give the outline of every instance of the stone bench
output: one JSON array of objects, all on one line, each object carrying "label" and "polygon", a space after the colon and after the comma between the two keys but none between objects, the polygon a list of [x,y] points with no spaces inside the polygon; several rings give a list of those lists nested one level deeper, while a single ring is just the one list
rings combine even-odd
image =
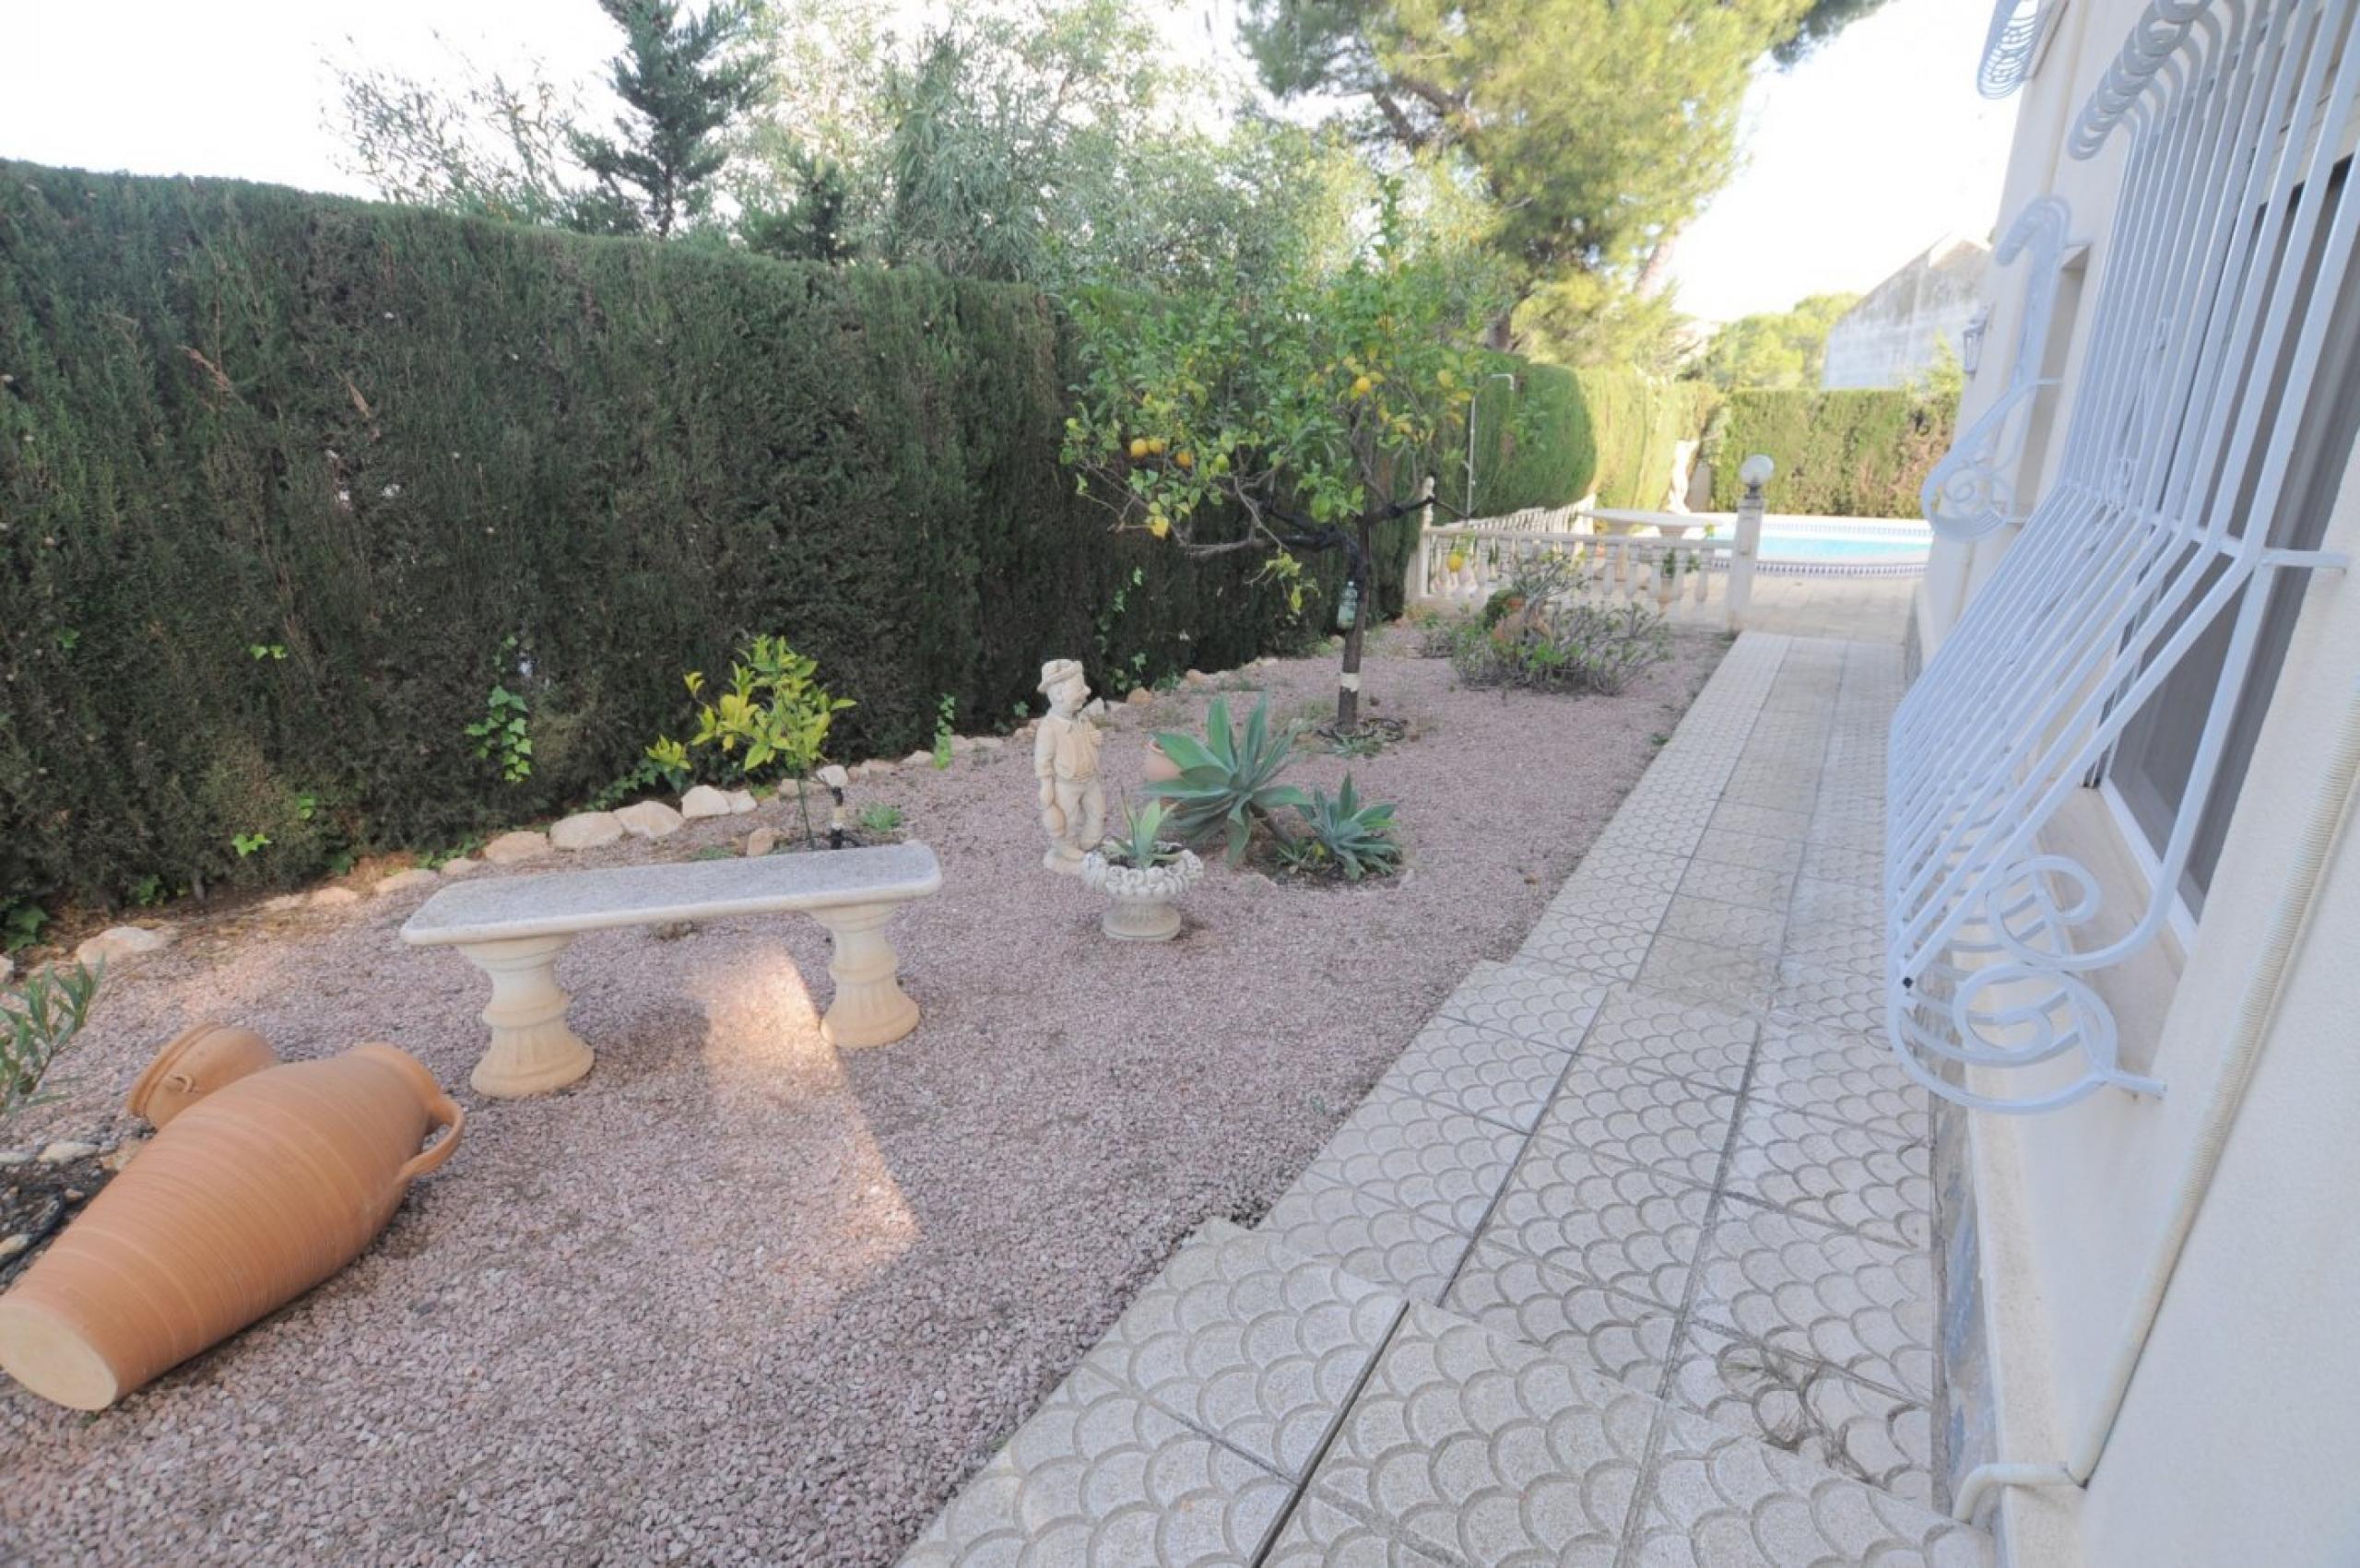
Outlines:
[{"label": "stone bench", "polygon": [[471,1076],[472,1086],[489,1097],[516,1097],[549,1091],[581,1078],[593,1066],[593,1054],[565,1022],[569,997],[555,983],[554,963],[575,934],[614,927],[790,912],[808,913],[832,934],[834,996],[823,1019],[823,1033],[839,1048],[880,1045],[901,1038],[917,1025],[919,1009],[896,984],[897,956],[881,929],[898,903],[936,893],[941,884],[938,863],[927,845],[909,844],[471,880],[440,890],[410,917],[400,934],[411,945],[452,945],[490,978],[493,998],[482,1016],[492,1031],[489,1048]]}]

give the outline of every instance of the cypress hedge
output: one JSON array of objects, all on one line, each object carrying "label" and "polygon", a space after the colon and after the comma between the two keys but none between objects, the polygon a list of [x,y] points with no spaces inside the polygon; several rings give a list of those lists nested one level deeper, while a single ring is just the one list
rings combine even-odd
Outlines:
[{"label": "cypress hedge", "polygon": [[1579,371],[1580,385],[1597,437],[1596,489],[1599,504],[1611,508],[1661,511],[1668,501],[1678,442],[1700,439],[1719,394],[1706,383],[1661,380],[1631,369],[1593,369]]},{"label": "cypress hedge", "polygon": [[[1560,505],[1586,495],[1598,468],[1598,451],[1589,409],[1579,377],[1566,367],[1527,361],[1512,355],[1494,353],[1483,356],[1484,379],[1469,409],[1476,440],[1473,504],[1466,509],[1471,517],[1498,516],[1528,507]],[[1462,424],[1442,466],[1437,489],[1454,508],[1466,502],[1466,427]]]},{"label": "cypress hedge", "polygon": [[1770,512],[1794,514],[1911,518],[1921,516],[1919,491],[1927,474],[1954,441],[1955,403],[1923,396],[1906,389],[1831,391],[1754,389],[1730,394],[1708,437],[1706,455],[1713,460],[1714,505],[1733,511],[1741,491],[1736,470],[1746,455],[1758,452],[1771,456],[1778,467],[1765,493]]},{"label": "cypress hedge", "polygon": [[[1221,668],[1305,635],[1245,558],[1191,563],[1139,536],[1114,536],[1057,461],[1070,348],[1042,295],[906,269],[828,269],[693,247],[591,238],[236,183],[97,176],[0,160],[0,908],[32,899],[102,901],[222,879],[294,881],[345,847],[430,847],[578,806],[631,768],[657,732],[684,733],[690,668],[719,675],[747,636],[784,634],[855,707],[838,716],[839,755],[896,755],[926,741],[946,693],[969,729],[1014,714],[1048,655],[1081,655],[1103,688],[1192,666]],[[512,785],[466,734],[496,682],[527,701],[531,776]],[[1412,522],[1388,530],[1381,570],[1393,610]],[[1338,558],[1317,561],[1332,607]]]}]

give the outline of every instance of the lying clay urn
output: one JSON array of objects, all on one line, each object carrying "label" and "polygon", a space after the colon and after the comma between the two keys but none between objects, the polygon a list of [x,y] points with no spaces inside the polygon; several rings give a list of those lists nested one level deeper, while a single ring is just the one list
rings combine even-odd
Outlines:
[{"label": "lying clay urn", "polygon": [[[168,1122],[138,1158],[104,1187],[0,1302],[0,1366],[35,1395],[73,1409],[101,1410],[176,1364],[261,1318],[340,1270],[370,1244],[389,1220],[411,1181],[443,1164],[458,1145],[465,1114],[415,1058],[387,1043],[366,1043],[332,1058],[252,1069],[213,1089],[204,1076],[231,1061],[251,1061],[251,1045],[183,1034],[149,1070],[160,1089],[183,1067],[196,1093],[139,1096]],[[437,1125],[450,1130],[422,1153],[419,1144]]]},{"label": "lying clay urn", "polygon": [[1150,739],[1146,746],[1141,771],[1141,780],[1146,783],[1168,782],[1181,777],[1182,770],[1168,756],[1157,741]]},{"label": "lying clay urn", "polygon": [[127,1110],[160,1129],[190,1103],[226,1084],[277,1065],[278,1058],[264,1038],[254,1031],[206,1021],[188,1029],[164,1047],[139,1077],[127,1098]]}]

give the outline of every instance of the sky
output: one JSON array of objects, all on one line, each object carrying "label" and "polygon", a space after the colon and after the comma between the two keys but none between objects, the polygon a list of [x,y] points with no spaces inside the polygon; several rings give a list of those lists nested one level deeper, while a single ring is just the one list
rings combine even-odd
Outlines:
[{"label": "sky", "polygon": [[[93,169],[233,176],[328,191],[370,194],[338,165],[338,141],[325,122],[336,95],[329,58],[390,65],[429,79],[452,73],[457,53],[485,68],[510,71],[537,60],[558,82],[592,78],[619,36],[585,0],[0,0],[0,156]],[[1994,225],[2013,105],[1981,100],[1972,83],[1989,14],[1988,0],[1891,0],[1799,68],[1759,75],[1743,110],[1746,165],[1680,241],[1672,265],[1682,311],[1709,322],[1785,308],[1811,292],[1866,289],[1934,241],[1954,232],[1987,238]],[[1177,53],[1212,64],[1232,46],[1235,0],[1175,0],[1154,8]]]}]

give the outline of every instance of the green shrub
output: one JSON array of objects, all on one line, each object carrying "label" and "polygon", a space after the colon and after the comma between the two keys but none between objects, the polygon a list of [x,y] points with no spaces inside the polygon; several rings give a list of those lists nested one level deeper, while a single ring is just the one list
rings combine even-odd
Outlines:
[{"label": "green shrub", "polygon": [[1668,500],[1678,442],[1700,439],[1720,394],[1706,383],[1661,380],[1633,370],[1585,369],[1577,373],[1598,447],[1595,489],[1600,506],[1647,511],[1663,510]]},{"label": "green shrub", "polygon": [[1506,685],[1537,689],[1614,694],[1623,690],[1632,677],[1670,656],[1670,626],[1663,617],[1637,603],[1612,605],[1575,597],[1583,583],[1580,568],[1560,556],[1529,563],[1494,598],[1501,611],[1455,625],[1448,633],[1447,652],[1460,678],[1470,686]]},{"label": "green shrub", "polygon": [[1714,506],[1733,511],[1742,491],[1736,472],[1745,456],[1758,452],[1771,456],[1777,469],[1765,492],[1768,511],[1788,514],[1920,517],[1919,492],[1927,474],[1954,440],[1955,401],[1906,389],[1839,391],[1747,390],[1730,394],[1708,438],[1705,454],[1713,463]]},{"label": "green shrub", "polygon": [[[678,709],[678,671],[711,667],[756,631],[783,631],[851,700],[832,742],[844,755],[901,755],[928,741],[946,693],[964,713],[1004,713],[1029,697],[1044,657],[1083,655],[1102,690],[1289,647],[1305,634],[1249,559],[1191,563],[1143,538],[1112,537],[1056,461],[1072,371],[1060,325],[1041,294],[899,268],[829,269],[697,247],[585,237],[227,182],[101,176],[0,160],[0,910],[32,901],[120,899],[153,877],[174,887],[303,878],[354,848],[435,847],[655,780],[623,773]],[[530,772],[513,748],[481,759],[488,666],[529,717]],[[1415,518],[1379,535],[1379,612],[1397,613]],[[1342,560],[1314,562],[1329,613]],[[241,858],[231,841],[258,834],[270,845]]]},{"label": "green shrub", "polygon": [[32,974],[15,986],[0,989],[0,1125],[16,1113],[55,1097],[41,1091],[44,1077],[81,1029],[99,983],[99,973],[77,964]]},{"label": "green shrub", "polygon": [[1314,786],[1309,802],[1297,808],[1300,832],[1277,840],[1280,855],[1291,868],[1309,873],[1335,873],[1355,882],[1366,875],[1387,875],[1398,868],[1402,851],[1394,826],[1393,803],[1360,803],[1351,775],[1347,772],[1335,797]]},{"label": "green shrub", "polygon": [[[1475,517],[1497,516],[1531,507],[1557,507],[1575,501],[1587,493],[1598,468],[1598,453],[1588,406],[1576,373],[1564,367],[1528,362],[1507,354],[1485,355],[1484,376],[1469,412],[1476,436],[1474,503],[1469,513]],[[1462,422],[1451,438],[1456,462],[1445,459],[1437,487],[1441,497],[1454,509],[1466,503],[1466,425]],[[1495,378],[1499,373],[1515,376],[1515,383]],[[1438,521],[1454,520],[1446,512]]]},{"label": "green shrub", "polygon": [[1168,822],[1181,839],[1195,842],[1222,832],[1230,864],[1241,862],[1255,825],[1267,822],[1280,808],[1303,807],[1309,799],[1300,788],[1275,782],[1292,762],[1294,739],[1292,725],[1270,726],[1267,696],[1258,701],[1241,733],[1233,727],[1224,696],[1215,698],[1208,710],[1207,737],[1202,740],[1177,733],[1160,733],[1155,739],[1167,759],[1181,771],[1176,778],[1147,784],[1144,793],[1168,804]]}]

